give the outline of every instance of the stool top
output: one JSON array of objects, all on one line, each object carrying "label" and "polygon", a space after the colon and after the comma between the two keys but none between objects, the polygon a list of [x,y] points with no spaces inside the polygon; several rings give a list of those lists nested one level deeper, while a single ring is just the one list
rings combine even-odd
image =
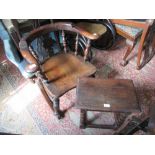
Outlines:
[{"label": "stool top", "polygon": [[77,91],[77,102],[76,107],[80,109],[90,110],[94,111],[117,112],[139,112],[140,110],[137,100],[134,86],[132,80],[118,79],[103,79],[85,78],[81,78],[78,80]]}]

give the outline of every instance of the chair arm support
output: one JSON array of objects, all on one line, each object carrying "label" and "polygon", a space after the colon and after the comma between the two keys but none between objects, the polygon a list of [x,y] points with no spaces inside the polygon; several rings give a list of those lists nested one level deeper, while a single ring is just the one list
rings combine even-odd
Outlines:
[{"label": "chair arm support", "polygon": [[26,41],[21,40],[19,44],[20,51],[24,59],[25,58],[26,59],[29,64],[30,65],[27,65],[25,69],[27,71],[25,72],[32,73],[36,72],[39,68],[38,62],[37,61],[34,57],[30,52],[27,45]]}]

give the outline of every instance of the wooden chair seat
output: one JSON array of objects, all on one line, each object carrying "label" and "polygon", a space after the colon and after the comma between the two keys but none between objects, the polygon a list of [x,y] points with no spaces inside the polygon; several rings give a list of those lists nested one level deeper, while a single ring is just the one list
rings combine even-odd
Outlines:
[{"label": "wooden chair seat", "polygon": [[[74,56],[73,54],[63,53],[50,58],[42,65],[42,69],[48,79],[48,85],[45,86],[45,88],[50,95],[52,95],[53,94],[58,97],[62,95],[68,91],[76,86],[77,80],[80,77],[85,76],[89,76],[95,73],[97,68],[88,62],[85,62],[81,56]],[[51,93],[52,91],[52,94]]]}]

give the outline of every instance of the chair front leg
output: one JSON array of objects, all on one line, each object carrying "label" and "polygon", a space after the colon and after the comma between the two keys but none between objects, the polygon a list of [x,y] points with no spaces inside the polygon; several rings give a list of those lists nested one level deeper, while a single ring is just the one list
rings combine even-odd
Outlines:
[{"label": "chair front leg", "polygon": [[127,58],[130,54],[131,53],[133,48],[134,48],[135,42],[128,40],[126,40],[127,48],[127,50],[125,54],[121,63],[119,64],[124,67],[125,66],[128,64]]},{"label": "chair front leg", "polygon": [[55,97],[52,98],[53,103],[53,107],[55,116],[59,119],[61,118],[61,114],[59,106],[59,101],[60,103],[59,98]]},{"label": "chair front leg", "polygon": [[37,79],[36,82],[41,91],[41,92],[48,104],[53,111],[53,105],[52,107],[53,103],[45,90],[43,85],[40,79]]}]

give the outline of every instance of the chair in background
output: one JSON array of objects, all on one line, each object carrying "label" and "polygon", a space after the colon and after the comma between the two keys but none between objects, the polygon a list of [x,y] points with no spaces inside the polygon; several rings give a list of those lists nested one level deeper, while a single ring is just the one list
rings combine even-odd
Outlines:
[{"label": "chair in background", "polygon": [[[93,75],[96,71],[96,67],[91,64],[87,61],[89,51],[91,42],[91,40],[94,40],[98,38],[98,34],[92,34],[76,26],[71,23],[57,23],[53,24],[49,24],[38,28],[29,33],[28,35],[22,38],[19,45],[20,47],[20,51],[22,55],[29,63],[26,68],[27,72],[34,73],[35,73],[36,77],[35,80],[38,84],[43,94],[50,106],[53,105],[52,107],[56,116],[60,119],[62,115],[62,112],[60,111],[59,104],[59,97],[71,89],[75,87],[77,83],[77,79],[80,77]],[[54,33],[52,32],[57,32],[61,35],[63,47],[60,49],[64,49],[62,51],[49,58],[43,62],[39,62],[38,57],[36,53],[31,47],[32,42],[37,38],[41,36],[43,36],[48,33]],[[69,47],[71,46],[66,46],[70,43],[69,42],[67,43],[65,38],[67,33],[70,33],[76,36],[74,40],[75,41],[74,48],[75,52],[71,52],[70,48]],[[85,37],[86,41],[86,45],[83,58],[79,55],[78,50],[79,52],[79,44],[78,44],[80,36]],[[52,43],[51,41],[51,45],[52,47]]]},{"label": "chair in background", "polygon": [[149,31],[151,27],[154,23],[154,20],[133,20],[115,19],[111,19],[112,23],[115,25],[116,31],[117,33],[125,38],[126,38],[127,50],[123,58],[123,62],[121,62],[121,65],[124,66],[128,64],[127,58],[132,51],[132,50],[137,42],[137,40],[140,36],[140,40],[138,49],[137,64],[137,68],[138,70],[142,68],[141,63],[142,52],[144,47],[145,47],[145,42],[146,42],[149,35]]},{"label": "chair in background", "polygon": [[4,50],[5,54],[9,61],[11,61],[17,68],[18,66],[18,68],[23,76],[26,78],[31,78],[33,75],[26,72],[25,73],[24,67],[25,69],[25,65],[27,65],[27,61],[26,63],[25,59],[23,59],[12,39],[10,35],[6,29],[6,27],[5,27],[3,22],[2,21],[1,19],[0,22],[0,38],[1,38],[3,42]]},{"label": "chair in background", "polygon": [[19,42],[21,38],[24,34],[29,32],[34,29],[40,26],[45,24],[49,24],[50,22],[50,20],[28,19],[2,19],[2,21],[9,34],[14,42],[15,46],[16,44],[17,49],[19,49]]},{"label": "chair in background", "polygon": [[[2,19],[0,22],[0,26],[1,32],[0,37],[1,37],[3,41],[5,54],[8,59],[16,66],[24,77],[29,79],[32,78],[33,78],[34,74],[28,73],[25,70],[26,65],[27,67],[27,62],[22,56],[19,51],[19,42],[22,36],[27,34],[28,33],[32,30],[36,28],[41,25],[48,24],[51,22],[48,20],[42,20],[34,19],[36,20],[20,19],[21,20],[15,19]],[[47,56],[47,52],[43,52],[39,51],[40,53],[40,57],[45,57]],[[39,48],[38,44],[39,40],[39,38],[37,42],[36,40],[35,47],[38,48]]]}]

